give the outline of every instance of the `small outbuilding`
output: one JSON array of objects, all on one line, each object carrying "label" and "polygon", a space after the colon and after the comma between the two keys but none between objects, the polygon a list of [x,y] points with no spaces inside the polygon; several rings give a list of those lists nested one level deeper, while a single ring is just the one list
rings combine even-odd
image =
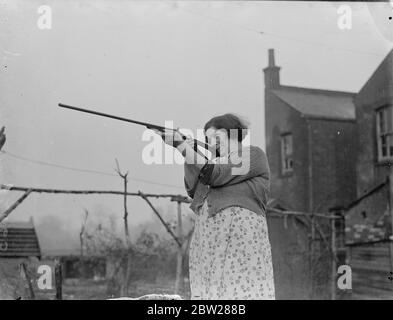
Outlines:
[{"label": "small outbuilding", "polygon": [[29,288],[29,283],[33,287],[33,280],[37,274],[36,270],[39,264],[41,257],[41,251],[36,231],[34,226],[33,219],[28,222],[4,222],[0,224],[0,299],[22,299],[31,297],[32,287]]}]

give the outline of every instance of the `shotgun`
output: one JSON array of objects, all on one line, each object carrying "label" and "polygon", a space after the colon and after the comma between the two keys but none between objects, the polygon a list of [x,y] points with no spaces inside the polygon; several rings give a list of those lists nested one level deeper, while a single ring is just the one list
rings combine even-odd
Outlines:
[{"label": "shotgun", "polygon": [[[60,107],[82,112],[88,113],[113,119],[122,121],[136,124],[141,125],[149,129],[154,129],[163,132],[166,130],[170,130],[179,132],[184,140],[188,138],[182,134],[178,129],[168,128],[161,126],[145,122],[135,120],[121,117],[100,112],[85,109],[60,103],[57,105]],[[212,147],[206,143],[193,138],[194,144],[194,150],[207,159],[207,157],[198,151],[198,146],[199,146],[215,154],[219,156],[218,150],[216,150]]]}]

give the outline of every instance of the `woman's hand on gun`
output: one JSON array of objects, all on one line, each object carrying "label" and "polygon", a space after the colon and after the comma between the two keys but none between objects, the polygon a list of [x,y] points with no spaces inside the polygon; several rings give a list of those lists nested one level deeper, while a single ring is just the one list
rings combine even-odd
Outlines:
[{"label": "woman's hand on gun", "polygon": [[[185,141],[182,134],[179,131],[175,130],[168,130],[162,131],[155,129],[153,129],[157,134],[161,136],[161,137],[165,143],[176,148],[179,145]],[[186,140],[188,142],[190,138],[188,136]]]}]

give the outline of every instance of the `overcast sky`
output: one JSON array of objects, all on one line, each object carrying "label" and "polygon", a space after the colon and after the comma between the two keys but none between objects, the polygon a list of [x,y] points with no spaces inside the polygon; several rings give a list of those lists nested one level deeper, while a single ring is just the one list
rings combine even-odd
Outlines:
[{"label": "overcast sky", "polygon": [[[352,30],[340,30],[337,25],[339,4],[308,2],[198,2],[64,1],[2,1],[0,13],[0,48],[1,52],[0,91],[0,126],[6,125],[7,142],[3,150],[21,157],[71,167],[113,173],[117,157],[122,168],[130,171],[130,177],[173,186],[163,186],[130,180],[129,191],[185,194],[182,188],[182,165],[145,165],[140,156],[146,143],[141,140],[144,129],[138,126],[61,109],[56,106],[61,102],[163,125],[165,120],[171,120],[178,126],[195,130],[202,127],[212,116],[229,112],[237,112],[251,121],[251,143],[264,148],[264,85],[262,69],[267,66],[267,49],[275,48],[276,62],[281,68],[281,83],[289,85],[357,92],[393,46],[386,33],[392,8],[387,4],[349,3],[352,10]],[[1,182],[22,186],[74,189],[104,189],[121,190],[122,182],[118,177],[72,171],[38,164],[13,158],[8,154],[1,154]],[[80,226],[84,207],[102,216],[108,214],[122,218],[122,198],[114,196],[77,196],[33,194],[10,215],[10,220],[26,220],[32,215],[36,222],[48,215],[62,217],[64,226],[72,229]],[[141,199],[130,199],[132,225],[155,217]],[[38,6],[49,3],[52,10],[52,30],[40,30],[37,26]],[[21,194],[2,192],[2,210]],[[172,208],[167,200],[153,201],[164,210]]]}]

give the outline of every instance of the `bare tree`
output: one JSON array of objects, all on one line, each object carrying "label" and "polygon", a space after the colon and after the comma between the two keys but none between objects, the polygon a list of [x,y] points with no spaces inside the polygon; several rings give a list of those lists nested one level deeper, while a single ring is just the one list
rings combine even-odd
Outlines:
[{"label": "bare tree", "polygon": [[122,173],[117,159],[115,159],[116,164],[117,168],[115,170],[123,180],[124,186],[124,214],[123,218],[124,222],[125,238],[126,243],[128,247],[130,243],[130,238],[128,224],[128,217],[127,198],[128,176],[129,172],[127,170],[127,173]]},{"label": "bare tree", "polygon": [[0,150],[1,150],[5,143],[6,142],[5,127],[3,126],[0,130]]},{"label": "bare tree", "polygon": [[128,217],[127,198],[128,176],[129,172],[123,173],[121,172],[118,160],[115,158],[116,166],[118,168],[114,169],[123,180],[124,188],[124,214],[123,218],[124,222],[125,238],[125,243],[127,255],[127,261],[124,276],[124,280],[121,287],[121,295],[125,297],[128,293],[128,286],[130,278],[131,264],[131,255],[129,251],[132,250],[130,237],[128,225]]},{"label": "bare tree", "polygon": [[84,254],[84,234],[86,230],[86,226],[87,220],[89,213],[87,209],[84,209],[85,213],[84,220],[83,220],[79,236],[80,240],[80,244],[81,256],[82,258]]}]

